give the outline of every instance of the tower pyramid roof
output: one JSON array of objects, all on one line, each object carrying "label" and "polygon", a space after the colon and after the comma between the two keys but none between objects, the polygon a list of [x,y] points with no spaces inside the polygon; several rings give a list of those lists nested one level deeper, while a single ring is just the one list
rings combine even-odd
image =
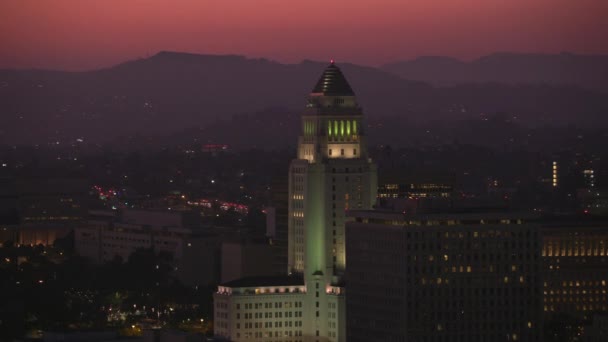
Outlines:
[{"label": "tower pyramid roof", "polygon": [[316,85],[311,93],[322,93],[329,96],[353,96],[355,95],[352,89],[340,69],[332,62],[324,71]]}]

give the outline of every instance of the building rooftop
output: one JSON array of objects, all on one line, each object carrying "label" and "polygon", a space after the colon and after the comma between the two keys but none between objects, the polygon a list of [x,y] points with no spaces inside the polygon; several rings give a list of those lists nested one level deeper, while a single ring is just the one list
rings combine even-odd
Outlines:
[{"label": "building rooftop", "polygon": [[234,280],[225,283],[220,285],[220,286],[236,288],[234,287],[256,287],[279,286],[303,286],[304,282],[303,278],[295,276],[256,276],[252,277],[247,277]]},{"label": "building rooftop", "polygon": [[322,93],[323,95],[334,96],[353,96],[355,95],[352,89],[341,71],[333,62],[326,68],[313,90],[312,93]]}]

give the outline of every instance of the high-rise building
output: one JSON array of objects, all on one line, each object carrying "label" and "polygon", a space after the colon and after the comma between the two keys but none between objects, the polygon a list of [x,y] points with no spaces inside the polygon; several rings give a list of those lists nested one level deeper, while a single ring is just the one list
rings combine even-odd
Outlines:
[{"label": "high-rise building", "polygon": [[345,301],[343,283],[346,261],[344,228],[346,219],[345,212],[351,209],[369,209],[375,203],[377,188],[376,166],[368,157],[362,111],[357,102],[353,91],[339,68],[332,62],[325,70],[310,95],[302,119],[302,128],[298,143],[297,159],[293,160],[289,168],[288,249],[288,268],[286,272],[291,276],[284,279],[273,278],[270,282],[256,284],[254,279],[235,281],[221,285],[215,295],[215,317],[216,336],[232,340],[313,341],[345,341]]},{"label": "high-rise building", "polygon": [[339,68],[332,63],[324,72],[308,99],[308,103],[302,118],[302,133],[298,142],[298,158],[292,161],[289,172],[289,199],[290,203],[289,242],[289,271],[293,273],[322,274],[326,283],[336,282],[344,272],[345,266],[344,223],[346,210],[370,208],[376,199],[377,185],[375,164],[368,158],[362,112],[356,101],[354,93]]},{"label": "high-rise building", "polygon": [[542,242],[544,312],[547,318],[557,315],[566,314],[577,316],[583,316],[608,310],[608,253],[608,221],[596,219],[569,219],[565,217],[560,217],[542,225]]},{"label": "high-rise building", "polygon": [[428,342],[471,341],[541,341],[542,323],[539,224],[526,222],[530,215],[517,215],[501,212],[481,212],[429,214],[397,210],[351,211],[355,221],[347,223],[347,243],[348,261],[347,265],[348,299],[346,315],[348,341],[424,341]]}]

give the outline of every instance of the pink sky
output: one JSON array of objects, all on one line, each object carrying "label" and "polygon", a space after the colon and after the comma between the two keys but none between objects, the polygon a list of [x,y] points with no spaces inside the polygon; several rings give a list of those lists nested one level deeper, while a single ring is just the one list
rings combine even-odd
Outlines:
[{"label": "pink sky", "polygon": [[0,68],[24,68],[33,67],[78,70],[102,67],[145,56],[164,50],[212,54],[238,54],[253,57],[263,57],[284,62],[298,62],[304,59],[347,61],[362,64],[374,65],[426,55],[444,55],[467,59],[498,51],[555,53],[565,51],[580,53],[608,54],[608,0],[307,0],[0,0]]}]

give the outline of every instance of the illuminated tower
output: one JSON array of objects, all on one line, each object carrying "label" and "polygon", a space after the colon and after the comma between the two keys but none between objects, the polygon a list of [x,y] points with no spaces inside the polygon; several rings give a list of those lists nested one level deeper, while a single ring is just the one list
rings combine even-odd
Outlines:
[{"label": "illuminated tower", "polygon": [[289,271],[309,275],[316,272],[324,275],[327,280],[335,282],[330,276],[339,276],[343,274],[345,266],[344,225],[345,211],[351,209],[369,209],[375,201],[377,184],[375,164],[368,158],[362,111],[356,101],[355,95],[340,69],[333,62],[326,69],[308,98],[308,103],[302,117],[302,131],[298,141],[298,159],[293,160],[290,167],[289,178],[290,219],[289,224]]},{"label": "illuminated tower", "polygon": [[[343,335],[340,331],[344,324],[336,321],[333,329],[326,331],[328,323],[332,327],[331,319],[343,320],[343,293],[341,286],[346,263],[345,246],[345,212],[351,209],[370,209],[376,200],[377,186],[376,166],[368,157],[362,110],[358,105],[354,93],[341,71],[333,62],[325,70],[308,98],[308,102],[302,117],[302,128],[298,143],[298,157],[291,162],[289,173],[289,229],[288,265],[290,273],[303,274],[309,297],[308,319],[313,323],[312,331],[333,340],[343,340]],[[336,312],[326,312],[328,307]],[[335,339],[339,334],[342,338]]]},{"label": "illuminated tower", "polygon": [[288,277],[252,277],[239,279],[219,285],[214,297],[214,332],[218,338],[235,341],[343,342],[346,338],[345,293],[342,279],[346,263],[344,230],[346,213],[349,209],[370,209],[375,202],[377,189],[376,165],[367,156],[362,112],[356,101],[355,95],[339,68],[332,63],[326,69],[310,95],[302,119],[302,128],[298,143],[298,156],[292,162],[289,169],[288,240]]}]

